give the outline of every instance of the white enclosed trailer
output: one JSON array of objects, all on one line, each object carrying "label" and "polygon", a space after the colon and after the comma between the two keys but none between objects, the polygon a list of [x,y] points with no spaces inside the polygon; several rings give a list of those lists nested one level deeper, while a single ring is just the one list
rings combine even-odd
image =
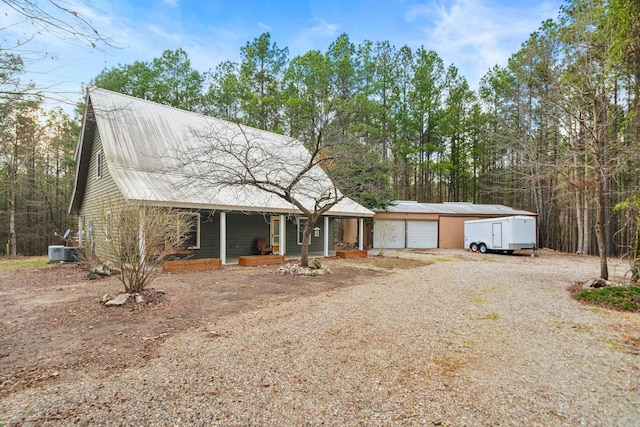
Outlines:
[{"label": "white enclosed trailer", "polygon": [[464,246],[474,252],[479,251],[483,253],[490,251],[512,253],[516,250],[527,249],[531,249],[535,251],[537,247],[537,235],[536,218],[528,216],[513,216],[509,217],[464,221]]}]

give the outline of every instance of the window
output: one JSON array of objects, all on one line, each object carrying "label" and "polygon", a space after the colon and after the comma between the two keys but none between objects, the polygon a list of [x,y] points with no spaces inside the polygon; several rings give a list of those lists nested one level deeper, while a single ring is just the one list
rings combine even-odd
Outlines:
[{"label": "window", "polygon": [[102,174],[103,164],[103,152],[101,151],[97,153],[96,162],[96,178],[101,178]]},{"label": "window", "polygon": [[191,220],[191,227],[187,234],[185,242],[188,249],[200,249],[200,213],[194,212],[183,212],[178,215],[188,216]]},{"label": "window", "polygon": [[[308,219],[305,217],[298,217],[297,220],[297,243],[298,245],[302,245],[304,229],[306,226]],[[309,243],[311,243],[311,237],[310,235],[310,239]]]}]

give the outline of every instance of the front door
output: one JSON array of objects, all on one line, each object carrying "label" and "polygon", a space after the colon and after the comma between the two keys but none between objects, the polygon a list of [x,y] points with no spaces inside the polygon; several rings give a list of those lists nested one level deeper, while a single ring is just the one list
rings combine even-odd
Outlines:
[{"label": "front door", "polygon": [[279,254],[280,236],[280,216],[272,216],[270,224],[270,244],[273,249],[273,254]]}]

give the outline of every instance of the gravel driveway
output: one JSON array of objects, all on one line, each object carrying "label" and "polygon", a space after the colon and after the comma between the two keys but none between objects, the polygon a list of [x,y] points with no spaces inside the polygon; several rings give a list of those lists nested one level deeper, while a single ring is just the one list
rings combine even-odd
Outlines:
[{"label": "gravel driveway", "polygon": [[[172,337],[165,342],[158,357],[141,367],[114,372],[100,380],[88,379],[19,392],[0,400],[0,423],[27,425],[368,425],[439,425],[450,426],[501,425],[640,426],[639,316],[583,306],[569,297],[567,286],[598,276],[598,261],[595,257],[560,255],[545,250],[540,258],[467,253],[462,251],[389,252],[385,255],[420,257],[433,264],[409,270],[395,270],[354,287],[333,290],[228,317]],[[623,275],[624,264],[613,261],[609,270]]]}]

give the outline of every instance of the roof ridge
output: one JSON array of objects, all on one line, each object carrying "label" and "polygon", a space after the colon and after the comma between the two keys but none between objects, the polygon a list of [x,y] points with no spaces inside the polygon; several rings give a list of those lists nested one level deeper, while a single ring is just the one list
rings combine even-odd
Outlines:
[{"label": "roof ridge", "polygon": [[88,92],[97,91],[105,92],[116,96],[123,97],[133,100],[131,101],[141,102],[187,114],[193,115],[199,117],[239,126],[241,128],[254,130],[260,132],[265,132],[270,134],[282,136],[284,138],[292,139],[300,141],[296,138],[283,134],[259,128],[242,123],[227,120],[214,116],[183,109],[170,105],[161,103],[127,94],[93,86],[89,86],[87,89]]}]

